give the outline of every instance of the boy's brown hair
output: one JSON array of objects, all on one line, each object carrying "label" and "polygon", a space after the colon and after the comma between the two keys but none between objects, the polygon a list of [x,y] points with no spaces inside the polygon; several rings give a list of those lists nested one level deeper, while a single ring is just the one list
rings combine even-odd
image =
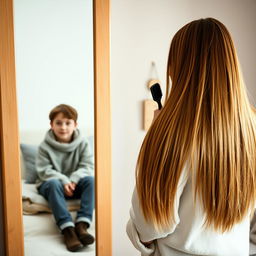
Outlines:
[{"label": "boy's brown hair", "polygon": [[69,105],[64,104],[60,104],[52,109],[49,115],[49,118],[51,122],[52,122],[59,113],[62,113],[64,117],[74,120],[76,122],[78,117],[78,113],[77,112],[74,108]]}]

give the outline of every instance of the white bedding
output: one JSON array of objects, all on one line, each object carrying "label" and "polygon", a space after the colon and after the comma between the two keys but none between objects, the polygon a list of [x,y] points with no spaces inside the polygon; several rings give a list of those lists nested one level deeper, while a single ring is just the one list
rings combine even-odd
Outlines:
[{"label": "white bedding", "polygon": [[[41,195],[39,194],[35,185],[36,184],[26,184],[24,180],[22,182],[22,196],[23,210],[23,214],[29,215],[31,214],[35,214],[43,212],[51,212],[50,208],[49,208],[47,200]],[[80,200],[76,200],[72,199],[73,200],[66,200],[67,202],[67,206],[69,211],[75,211],[79,209]]]},{"label": "white bedding", "polygon": [[[25,256],[65,256],[74,255],[74,253],[68,251],[65,246],[63,239],[63,236],[56,225],[53,217],[51,213],[43,213],[35,215],[23,215],[24,233]],[[95,244],[82,248],[79,252],[75,252],[75,255],[95,256]],[[93,223],[89,230],[91,234],[95,235],[95,227]],[[72,216],[75,217],[75,212],[71,212]]]},{"label": "white bedding", "polygon": [[[63,240],[63,237],[55,223],[55,221],[47,202],[42,196],[38,194],[37,190],[34,184],[26,184],[22,181],[22,190],[23,212],[24,238],[25,252],[25,256],[64,256],[73,255],[75,254],[67,250]],[[76,215],[75,209],[76,211],[79,207],[80,200],[67,200],[67,204],[73,218],[74,219]],[[95,256],[95,246],[94,244],[80,250],[80,251],[74,253],[77,255]],[[95,236],[95,229],[94,218],[93,222],[89,230],[89,232]]]}]

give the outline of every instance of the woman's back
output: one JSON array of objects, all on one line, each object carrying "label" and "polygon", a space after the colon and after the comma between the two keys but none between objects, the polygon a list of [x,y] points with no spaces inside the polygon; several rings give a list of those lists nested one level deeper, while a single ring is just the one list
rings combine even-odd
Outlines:
[{"label": "woman's back", "polygon": [[[151,127],[144,140],[137,163],[136,196],[133,205],[134,217],[131,213],[131,218],[139,234],[141,241],[150,243],[154,240],[161,255],[168,255],[163,250],[164,246],[188,252],[193,255],[248,255],[249,239],[249,215],[254,208],[256,193],[256,152],[255,111],[248,101],[234,46],[230,35],[225,26],[215,19],[210,18],[194,21],[186,25],[177,32],[172,41],[168,59],[167,78],[167,95],[169,86],[169,79],[172,79],[172,87],[163,109]],[[180,185],[186,168],[189,183],[183,182],[184,190],[181,194]],[[157,229],[159,236],[150,237],[150,233],[155,234]],[[145,230],[139,227],[143,222],[145,226]],[[163,240],[163,234],[168,236]]]},{"label": "woman's back", "polygon": [[[249,228],[250,218],[249,214],[239,223],[234,225],[231,230],[224,233],[209,228],[205,228],[205,214],[201,203],[197,199],[194,203],[192,179],[189,176],[190,170],[185,167],[180,178],[174,204],[174,208],[175,224],[171,225],[160,231],[155,229],[152,223],[145,221],[139,201],[137,192],[135,189],[132,200],[132,207],[130,211],[131,219],[127,226],[127,232],[135,247],[139,247],[142,255],[159,256],[174,256],[197,255],[226,256],[249,256]],[[155,241],[148,248],[140,241]]]}]

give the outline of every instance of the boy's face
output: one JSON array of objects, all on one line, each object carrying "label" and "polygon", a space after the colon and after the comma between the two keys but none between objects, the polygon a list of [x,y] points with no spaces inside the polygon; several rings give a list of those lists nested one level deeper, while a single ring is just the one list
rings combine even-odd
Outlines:
[{"label": "boy's face", "polygon": [[59,113],[50,124],[51,124],[51,128],[53,131],[56,137],[57,141],[61,142],[62,143],[67,143],[71,142],[72,137],[73,133],[77,126],[77,124],[73,119],[69,119],[65,117],[62,113]]}]

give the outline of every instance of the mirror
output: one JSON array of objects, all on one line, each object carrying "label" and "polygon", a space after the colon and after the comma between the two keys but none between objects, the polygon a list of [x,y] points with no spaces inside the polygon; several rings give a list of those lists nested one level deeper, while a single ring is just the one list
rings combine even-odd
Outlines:
[{"label": "mirror", "polygon": [[[25,75],[24,85],[28,86],[27,81],[31,78],[32,74],[27,72],[27,76],[22,72],[26,73],[25,68],[24,61],[30,63],[31,59],[26,56],[20,59],[22,65],[19,71],[19,48],[16,49],[17,59],[17,85],[18,107],[16,96],[13,25],[13,8],[12,1],[6,0],[1,0],[0,17],[0,40],[1,70],[0,75],[1,79],[0,88],[1,101],[0,112],[1,116],[0,131],[2,135],[1,152],[1,163],[2,167],[1,180],[1,184],[3,192],[3,204],[2,206],[5,235],[5,248],[1,248],[1,253],[8,255],[24,255],[23,220],[22,222],[21,185],[20,156],[19,150],[20,146],[19,134],[20,132],[23,138],[22,131],[24,127],[28,130],[37,129],[37,125],[29,127],[25,121],[18,130],[18,108],[21,116],[23,111],[32,111],[25,107],[20,108],[23,96],[30,95],[29,100],[36,95],[35,90],[38,87],[45,87],[54,76],[45,76],[45,71],[49,65],[42,63],[44,67],[35,77],[41,76],[48,79],[45,84],[34,81],[33,85],[29,90],[34,90],[33,94],[29,92],[24,92],[19,89],[19,78]],[[95,217],[96,223],[95,227],[96,239],[95,247],[96,251],[96,255],[111,255],[111,184],[110,161],[111,157],[110,142],[110,125],[109,82],[109,1],[94,0],[92,3],[93,7],[93,38],[94,52],[93,57],[94,65],[94,103],[94,136],[95,148],[94,152],[95,158]],[[72,103],[63,101],[61,94],[56,94],[56,103],[51,108],[60,103]],[[79,125],[83,122],[81,118],[83,114],[80,110],[81,106],[77,107],[78,102],[73,103],[79,113]],[[47,114],[46,117],[42,114],[40,122],[45,124],[43,119],[47,117],[50,109],[44,110]],[[47,14],[54,10],[58,11],[62,8],[55,6],[52,10],[46,9]],[[44,6],[40,6],[37,15],[40,16]],[[40,33],[34,29],[35,37],[38,38]],[[86,96],[81,93],[79,95],[85,102]],[[38,116],[30,116],[29,120],[32,121]],[[34,102],[29,107],[33,109],[37,103]],[[34,141],[33,136],[26,136],[29,140]],[[45,250],[47,246],[46,243],[41,249]],[[15,14],[14,16],[16,20],[16,6],[14,6]],[[62,2],[61,5],[67,4],[69,1]],[[40,247],[37,247],[36,252],[40,251]],[[67,12],[73,10],[73,5]],[[29,11],[30,6],[27,6],[27,11]],[[25,51],[21,46],[20,51]],[[31,68],[36,72],[32,64]],[[84,70],[84,78],[87,70]],[[30,51],[36,50],[32,47]],[[53,56],[47,55],[44,58]],[[53,46],[53,44],[48,44],[48,46]],[[58,57],[63,59],[63,55]],[[62,63],[63,68],[66,63]],[[68,15],[64,18],[69,19]],[[46,37],[42,40],[47,41]],[[31,12],[34,16],[37,14]],[[28,91],[28,87],[24,88]],[[26,236],[26,228],[24,232]],[[70,31],[71,36],[73,31]]]},{"label": "mirror", "polygon": [[[78,237],[66,242],[67,248],[72,241],[78,244],[70,246],[69,250],[78,250],[78,254],[95,256],[95,244],[92,239],[95,235],[95,218],[89,219],[93,212],[85,209],[93,208],[94,184],[91,185],[91,192],[86,193],[82,191],[90,190],[89,185],[84,185],[89,182],[88,173],[94,177],[94,169],[91,155],[94,145],[93,58],[93,15],[92,0],[67,1],[59,0],[14,0],[14,37],[16,72],[16,83],[21,150],[22,176],[22,195],[25,255],[31,255],[39,248],[45,248],[38,251],[36,255],[67,254],[64,241],[66,232],[71,232],[72,227],[63,228],[67,225],[73,225],[76,220],[87,220],[90,225],[88,230],[89,234],[81,233],[79,228],[74,228]],[[75,108],[78,113],[77,128],[75,128],[74,134],[79,132],[87,140],[88,144],[83,145],[83,149],[88,153],[84,154],[80,149],[82,142],[78,135],[64,146],[75,147],[71,153],[64,152],[63,144],[58,142],[58,135],[63,137],[62,133],[68,131],[67,121],[60,123],[63,127],[59,128],[59,123],[63,120],[57,116],[52,120],[53,128],[50,127],[49,113],[56,106],[63,103]],[[55,179],[61,187],[65,187],[62,180],[56,175],[56,170],[69,179],[69,183],[76,184],[76,188],[68,194],[64,191],[67,206],[63,205],[65,200],[56,209],[61,197],[56,202],[51,199],[48,191],[50,187],[49,179]],[[46,173],[46,160],[42,160],[42,172],[40,178],[37,174],[35,160],[39,145],[45,140],[47,135],[47,143],[46,156],[41,154],[41,158],[46,157],[52,169],[51,174]],[[83,170],[71,180],[72,174],[66,169],[71,168],[73,174],[78,168],[74,166],[84,165]],[[51,157],[62,157],[66,160],[59,161]],[[72,197],[81,198],[81,193],[84,199],[79,202]],[[54,147],[53,143],[59,143],[57,153]],[[64,229],[64,235],[60,234],[60,229]],[[61,207],[68,208],[60,213]],[[64,116],[70,121],[72,117]],[[91,151],[86,151],[88,145]],[[54,212],[55,219],[50,212]],[[55,156],[49,156],[50,152]],[[77,162],[73,164],[75,158]],[[90,198],[86,194],[91,194]],[[69,156],[72,160],[68,161]],[[69,172],[64,173],[65,169]]]}]

